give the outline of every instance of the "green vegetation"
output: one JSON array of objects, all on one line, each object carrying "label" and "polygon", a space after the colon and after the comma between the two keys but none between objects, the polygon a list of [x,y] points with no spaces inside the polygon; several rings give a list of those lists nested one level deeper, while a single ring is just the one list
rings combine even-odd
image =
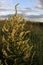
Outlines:
[{"label": "green vegetation", "polygon": [[22,18],[24,17],[22,16],[17,15],[17,11],[15,16],[14,14],[14,17],[9,16],[8,19],[9,20],[0,21],[1,25],[0,26],[0,65],[43,65],[42,61],[43,59],[42,60],[43,54],[42,52],[43,52],[42,48],[43,50],[42,45],[43,47],[43,30],[41,30],[41,28],[37,25],[34,26],[34,24],[26,21]]}]

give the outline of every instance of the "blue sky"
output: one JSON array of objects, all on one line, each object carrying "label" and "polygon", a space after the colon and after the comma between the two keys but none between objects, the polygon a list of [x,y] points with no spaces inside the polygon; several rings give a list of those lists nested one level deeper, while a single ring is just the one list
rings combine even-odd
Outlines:
[{"label": "blue sky", "polygon": [[20,13],[24,14],[28,16],[29,15],[42,15],[43,13],[43,0],[0,0],[0,17],[1,15],[14,14],[15,13],[14,8],[15,4],[19,3],[18,9],[18,13]]}]

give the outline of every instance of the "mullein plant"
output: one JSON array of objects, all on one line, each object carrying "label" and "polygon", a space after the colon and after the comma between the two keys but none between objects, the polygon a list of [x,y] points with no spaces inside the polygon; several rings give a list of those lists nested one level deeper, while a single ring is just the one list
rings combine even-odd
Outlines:
[{"label": "mullein plant", "polygon": [[5,64],[3,64],[3,62],[1,59],[0,64],[2,62],[3,65],[29,65],[34,65],[34,61],[33,60],[35,56],[36,52],[34,48],[34,45],[32,43],[30,38],[29,37],[31,33],[30,29],[29,31],[29,25],[27,30],[26,26],[25,28],[26,22],[27,21],[23,20],[22,16],[20,16],[16,14],[16,16],[15,14],[13,18],[9,17],[8,20],[6,20],[4,25],[3,26],[1,31],[2,33],[2,50],[4,61]]}]

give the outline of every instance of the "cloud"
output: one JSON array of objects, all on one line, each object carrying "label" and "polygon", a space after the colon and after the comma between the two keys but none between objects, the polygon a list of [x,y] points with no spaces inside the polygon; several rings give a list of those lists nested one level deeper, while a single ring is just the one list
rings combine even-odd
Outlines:
[{"label": "cloud", "polygon": [[4,4],[4,1],[0,0],[0,4]]},{"label": "cloud", "polygon": [[43,6],[42,5],[38,5],[34,8],[41,9],[43,9]]},{"label": "cloud", "polygon": [[1,10],[6,11],[14,9],[13,8],[12,4],[12,0],[8,1],[10,0],[0,0],[0,11],[3,11]]},{"label": "cloud", "polygon": [[1,8],[4,4],[4,1],[0,0],[0,6]]},{"label": "cloud", "polygon": [[0,12],[0,16],[3,15],[5,15],[5,12]]},{"label": "cloud", "polygon": [[30,8],[22,8],[24,9],[19,9],[19,11],[21,11],[25,13],[26,12],[31,12],[33,10]]},{"label": "cloud", "polygon": [[35,0],[38,2],[38,6],[37,4],[35,8],[40,9],[42,10],[43,8],[43,0]]},{"label": "cloud", "polygon": [[[43,5],[42,7],[43,3],[42,5],[43,1],[43,0],[36,0],[39,4],[32,8],[31,7],[29,8],[18,9],[18,12],[21,13],[25,14],[30,15],[31,12],[37,13],[35,12],[39,13],[40,11],[40,14],[43,10]],[[6,11],[10,12],[8,11],[14,11],[14,5],[11,4],[15,4],[11,1],[13,0],[8,1],[10,0],[0,0],[0,13],[2,11],[6,13]],[[35,0],[33,0],[33,1],[34,1]]]},{"label": "cloud", "polygon": [[43,6],[43,0],[39,0],[41,5]]},{"label": "cloud", "polygon": [[43,0],[35,0],[42,6],[43,6]]},{"label": "cloud", "polygon": [[43,0],[35,0],[37,3],[38,4],[34,6],[34,11],[38,12],[39,13],[40,11],[40,15],[43,11]]},{"label": "cloud", "polygon": [[6,7],[8,8],[4,7],[0,7],[0,11],[10,11],[14,9],[12,8]]},{"label": "cloud", "polygon": [[37,2],[42,3],[43,3],[43,0],[36,0]]},{"label": "cloud", "polygon": [[9,0],[5,1],[7,0],[0,0],[0,11],[10,11],[14,9],[12,8],[14,7],[10,6],[11,5]]},{"label": "cloud", "polygon": [[26,8],[21,10],[20,11],[24,13],[33,12],[42,12],[43,10],[39,9],[34,8],[36,9],[34,9],[30,8]]}]

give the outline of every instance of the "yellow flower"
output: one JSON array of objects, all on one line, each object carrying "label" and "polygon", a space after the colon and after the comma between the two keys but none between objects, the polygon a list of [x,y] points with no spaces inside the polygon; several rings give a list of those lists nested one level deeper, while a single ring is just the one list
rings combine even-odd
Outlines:
[{"label": "yellow flower", "polygon": [[22,37],[24,33],[25,32],[21,32],[20,35],[20,37]]},{"label": "yellow flower", "polygon": [[25,24],[22,24],[22,30],[24,28]]}]

